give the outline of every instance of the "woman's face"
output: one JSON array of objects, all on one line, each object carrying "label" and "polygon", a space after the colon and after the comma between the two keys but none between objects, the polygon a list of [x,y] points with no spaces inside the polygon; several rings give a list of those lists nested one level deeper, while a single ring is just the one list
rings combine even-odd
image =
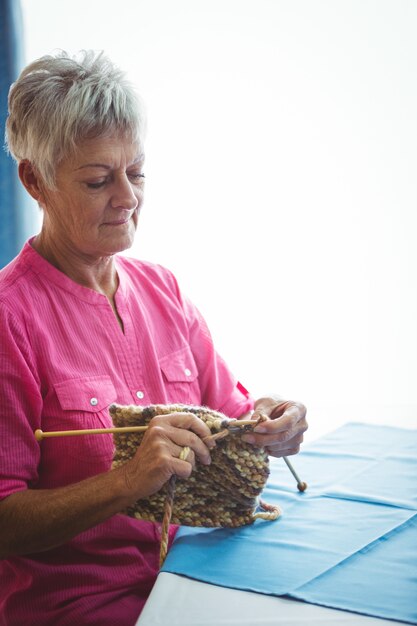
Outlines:
[{"label": "woman's face", "polygon": [[56,176],[56,190],[44,189],[40,201],[45,213],[43,232],[47,237],[53,237],[56,245],[69,246],[73,252],[95,258],[107,256],[126,249],[132,245],[138,221],[139,212],[143,201],[144,181],[143,168],[144,156],[139,146],[124,138],[116,135],[83,141],[78,147],[75,156],[62,161],[57,167]]}]

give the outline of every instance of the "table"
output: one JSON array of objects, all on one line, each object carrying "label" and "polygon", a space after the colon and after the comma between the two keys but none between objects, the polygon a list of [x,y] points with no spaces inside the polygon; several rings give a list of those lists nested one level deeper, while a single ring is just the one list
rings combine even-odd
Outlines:
[{"label": "table", "polygon": [[352,423],[333,432],[304,450],[295,461],[299,474],[311,484],[307,493],[298,495],[282,461],[271,460],[271,474],[265,493],[273,504],[283,504],[285,515],[282,519],[262,526],[263,522],[233,530],[227,529],[210,530],[182,528],[138,622],[140,626],[163,625],[199,626],[224,625],[271,626],[275,624],[353,624],[357,626],[399,624],[398,620],[417,624],[417,493],[415,479],[417,472],[417,431]]},{"label": "table", "polygon": [[210,585],[173,574],[161,572],[136,626],[327,626],[399,626],[402,622],[370,617],[349,612],[326,608],[299,601]]}]

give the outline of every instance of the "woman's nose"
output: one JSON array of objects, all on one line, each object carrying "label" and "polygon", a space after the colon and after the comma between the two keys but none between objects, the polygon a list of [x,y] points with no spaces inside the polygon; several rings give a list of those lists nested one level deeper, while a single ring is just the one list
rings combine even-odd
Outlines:
[{"label": "woman's nose", "polygon": [[113,208],[118,208],[128,210],[134,209],[138,206],[139,202],[138,192],[135,189],[126,175],[118,179],[114,182],[112,198],[111,199],[111,204]]}]

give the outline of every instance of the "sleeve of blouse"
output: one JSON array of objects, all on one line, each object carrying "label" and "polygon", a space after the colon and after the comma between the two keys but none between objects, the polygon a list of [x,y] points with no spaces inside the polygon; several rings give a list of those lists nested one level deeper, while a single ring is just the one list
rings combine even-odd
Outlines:
[{"label": "sleeve of blouse", "polygon": [[13,493],[28,488],[37,483],[40,454],[39,444],[34,438],[34,430],[40,427],[40,420],[42,401],[39,382],[37,378],[29,343],[23,327],[19,325],[12,315],[2,303],[0,310],[0,369],[1,373],[0,392],[0,500]]},{"label": "sleeve of blouse", "polygon": [[190,345],[198,368],[202,403],[231,417],[238,418],[253,409],[254,401],[250,394],[234,376],[221,356],[217,353],[208,327],[203,317],[197,308],[186,298],[182,295],[182,302],[188,324],[190,336]]}]

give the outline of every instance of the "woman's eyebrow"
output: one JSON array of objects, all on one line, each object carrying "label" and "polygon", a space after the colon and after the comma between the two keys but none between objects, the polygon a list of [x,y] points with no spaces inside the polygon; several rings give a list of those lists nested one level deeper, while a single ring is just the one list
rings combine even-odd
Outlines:
[{"label": "woman's eyebrow", "polygon": [[[100,163],[88,163],[80,166],[74,171],[76,171],[87,168],[94,168],[92,167],[108,169],[106,170],[112,169],[112,166],[108,164]],[[141,154],[131,163],[126,167],[131,167],[144,162],[144,156],[145,155]]]},{"label": "woman's eyebrow", "polygon": [[90,163],[82,165],[80,167],[76,168],[76,171],[87,168],[92,167],[100,168],[111,169],[111,166],[107,164],[97,163]]}]

